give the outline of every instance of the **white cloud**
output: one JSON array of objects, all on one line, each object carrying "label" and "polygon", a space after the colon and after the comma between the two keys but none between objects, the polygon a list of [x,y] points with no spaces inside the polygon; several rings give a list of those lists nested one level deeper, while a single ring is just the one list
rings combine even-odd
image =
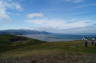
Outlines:
[{"label": "white cloud", "polygon": [[67,22],[67,20],[53,20],[43,19],[39,20],[37,19],[35,20],[30,20],[26,21],[35,26],[35,29],[44,30],[50,31],[54,30],[55,33],[57,29],[58,30],[60,30],[58,31],[63,30],[76,28],[84,28],[93,24],[91,23],[87,20],[82,20],[78,21],[80,20],[76,21],[78,20],[71,22]]},{"label": "white cloud", "polygon": [[22,10],[23,9],[20,4],[16,4],[16,9],[18,10]]},{"label": "white cloud", "polygon": [[76,34],[86,34],[90,33],[88,34],[92,33],[96,33],[95,30],[96,32],[96,27],[92,25],[90,26],[83,27],[77,28],[68,29],[64,30],[61,30],[61,33],[65,33]]},{"label": "white cloud", "polygon": [[79,3],[83,2],[85,0],[64,0],[67,2]]},{"label": "white cloud", "polygon": [[[72,34],[77,34],[80,33],[78,34],[82,33],[80,34],[91,33],[95,33],[96,30],[95,29],[96,27],[92,25],[94,25],[95,24],[91,22],[93,21],[87,20],[78,20],[80,19],[70,22],[66,21],[68,20],[30,20],[28,21],[31,25],[29,29],[40,30],[38,31],[42,30],[40,31],[46,31],[55,33],[59,33]],[[96,22],[95,21],[95,23],[96,23]]]},{"label": "white cloud", "polygon": [[45,16],[41,13],[31,13],[26,16],[29,18],[39,17],[43,17]]},{"label": "white cloud", "polygon": [[8,19],[12,18],[8,15],[8,14],[7,10],[10,9],[12,9],[21,10],[22,8],[20,4],[12,2],[8,2],[5,0],[0,0],[0,20],[5,19],[3,20]]},{"label": "white cloud", "polygon": [[6,11],[7,10],[3,2],[1,0],[0,2],[0,18],[2,19],[6,19],[7,18],[8,20],[9,16]]},{"label": "white cloud", "polygon": [[16,2],[12,2],[10,5],[8,2],[7,6],[10,8],[15,9],[18,11],[19,11],[23,10],[22,6],[18,3]]}]

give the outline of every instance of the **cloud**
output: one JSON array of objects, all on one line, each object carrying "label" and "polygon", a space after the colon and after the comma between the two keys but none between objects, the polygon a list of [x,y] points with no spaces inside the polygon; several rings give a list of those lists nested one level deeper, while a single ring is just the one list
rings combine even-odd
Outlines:
[{"label": "cloud", "polygon": [[23,9],[20,4],[15,4],[17,10],[23,10]]},{"label": "cloud", "polygon": [[43,17],[45,16],[41,13],[30,13],[26,16],[29,18],[39,17]]},{"label": "cloud", "polygon": [[34,20],[27,20],[27,24],[28,22],[30,26],[28,29],[37,30],[41,31],[45,31],[55,33],[59,33],[72,34],[79,34],[77,33],[82,34],[91,33],[95,33],[96,30],[94,29],[96,28],[94,24],[95,23],[96,23],[96,22],[93,22],[91,20],[87,20],[79,19],[72,21],[74,20],[62,20],[54,19],[56,20],[52,19],[54,20],[50,19],[52,20],[46,19],[39,19],[41,20],[36,19]]},{"label": "cloud", "polygon": [[[50,31],[58,32],[58,31],[60,32],[62,30],[73,29],[84,28],[93,24],[89,22],[91,21],[85,20],[78,20],[70,22],[67,21],[69,20],[56,20],[42,19],[39,20],[37,19],[33,20],[27,20],[28,23],[32,24],[32,27],[35,27],[35,29],[43,30],[47,31],[45,30]],[[55,30],[59,30],[57,31]]]},{"label": "cloud", "polygon": [[75,34],[85,34],[96,33],[95,30],[96,32],[96,27],[93,25],[85,27],[75,28],[63,30],[61,30],[62,33],[66,33]]},{"label": "cloud", "polygon": [[9,17],[9,16],[6,11],[7,10],[3,2],[1,0],[0,3],[0,19],[8,19]]},{"label": "cloud", "polygon": [[[18,10],[18,11],[22,9],[21,5],[18,3],[13,2],[9,2],[5,0],[0,0],[0,20],[4,19],[3,20],[12,18],[9,16],[11,15],[9,15],[7,10],[12,9],[10,10],[14,9]],[[11,1],[12,0],[10,0],[10,1]]]},{"label": "cloud", "polygon": [[12,9],[17,9],[15,10],[19,11],[23,10],[23,7],[21,6],[22,5],[16,2],[12,2],[10,5],[8,2],[7,6]]},{"label": "cloud", "polygon": [[78,3],[80,3],[84,1],[85,0],[64,0],[67,2]]}]

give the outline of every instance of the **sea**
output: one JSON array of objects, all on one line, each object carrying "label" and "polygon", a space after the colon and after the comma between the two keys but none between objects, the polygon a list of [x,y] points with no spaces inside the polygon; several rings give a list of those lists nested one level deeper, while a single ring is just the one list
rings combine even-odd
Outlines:
[{"label": "sea", "polygon": [[36,39],[44,41],[52,42],[56,41],[54,42],[59,41],[69,41],[78,40],[82,40],[83,37],[87,37],[90,36],[90,37],[94,35],[72,35],[62,34],[58,35],[60,34],[32,34],[30,35],[22,35],[29,38],[31,38]]}]

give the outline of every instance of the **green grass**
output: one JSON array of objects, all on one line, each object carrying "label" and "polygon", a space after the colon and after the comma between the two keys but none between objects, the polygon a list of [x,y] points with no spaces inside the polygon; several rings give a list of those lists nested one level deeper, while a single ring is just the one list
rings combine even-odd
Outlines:
[{"label": "green grass", "polygon": [[[34,59],[39,63],[65,63],[63,62],[68,63],[95,63],[96,61],[95,62],[96,58],[96,47],[89,45],[88,47],[84,47],[84,45],[83,41],[80,40],[76,41],[68,41],[64,42],[66,41],[60,42],[46,42],[38,40],[27,38],[27,39],[23,41],[9,42],[11,41],[6,42],[5,40],[5,43],[8,43],[6,47],[5,48],[1,48],[0,50],[3,50],[0,53],[0,58],[4,58],[3,59],[5,58],[7,60],[12,59],[10,60],[15,59],[17,61],[21,61],[21,59],[25,60],[24,58],[28,59],[29,58]],[[6,38],[8,38],[7,40],[9,40],[10,37],[11,38],[14,36],[7,36],[5,35]],[[31,62],[24,62],[27,63],[33,63]],[[17,62],[18,63],[24,63],[22,62]],[[11,62],[11,63],[15,63],[15,62]],[[29,60],[27,61],[32,61],[30,60]],[[16,36],[15,37],[19,37],[17,36]],[[20,58],[18,59],[15,58]],[[2,43],[1,41],[0,43]],[[43,57],[43,61],[42,59]]]},{"label": "green grass", "polygon": [[3,35],[0,35],[0,52],[3,52],[15,49],[24,47],[37,44],[44,43],[46,42],[44,41],[42,41],[34,39],[24,37],[20,36],[11,35],[7,34]]},{"label": "green grass", "polygon": [[[95,54],[96,52],[96,47],[92,47],[92,46],[87,47],[87,48],[83,46],[83,41],[71,41],[69,42],[50,42],[37,44],[31,45],[29,45],[22,47],[14,49],[1,53],[1,57],[13,57],[20,56],[18,57],[22,56],[20,57],[25,56],[30,56],[36,54],[40,54],[38,53],[42,54],[46,54],[50,52],[58,51],[55,53],[67,52],[71,53],[72,52],[86,54]],[[45,53],[46,52],[47,50],[47,53]]]}]

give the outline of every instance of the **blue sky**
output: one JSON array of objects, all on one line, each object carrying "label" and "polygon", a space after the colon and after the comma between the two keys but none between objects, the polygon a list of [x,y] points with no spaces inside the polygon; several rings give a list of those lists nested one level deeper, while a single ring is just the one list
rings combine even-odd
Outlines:
[{"label": "blue sky", "polygon": [[57,33],[73,33],[71,34],[76,33],[95,33],[96,25],[96,0],[0,0],[0,30],[11,29],[25,29],[36,30],[52,32]]}]

